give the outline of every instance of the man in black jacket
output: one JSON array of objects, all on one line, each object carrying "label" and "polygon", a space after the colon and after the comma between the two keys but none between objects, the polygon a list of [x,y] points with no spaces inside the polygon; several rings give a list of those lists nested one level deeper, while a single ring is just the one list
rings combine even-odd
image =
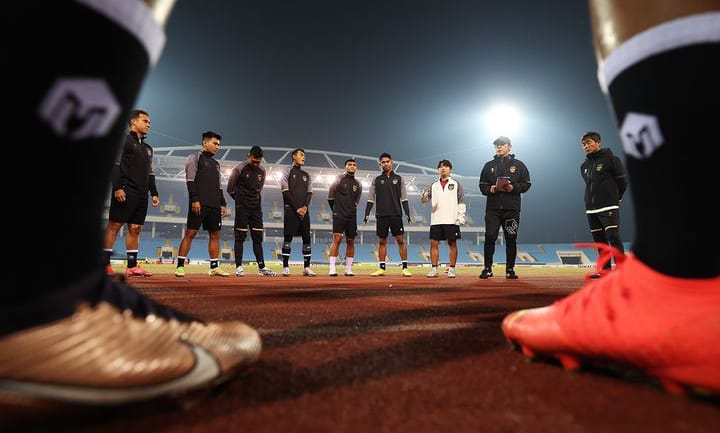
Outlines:
[{"label": "man in black jacket", "polygon": [[[607,148],[601,148],[601,137],[599,133],[590,131],[585,133],[581,138],[582,147],[586,154],[586,159],[581,165],[580,169],[585,185],[584,199],[587,217],[592,236],[595,242],[601,244],[608,244],[624,253],[624,249],[619,230],[619,205],[627,186],[627,178],[623,162]],[[611,263],[609,260],[603,267],[607,270],[611,268]],[[596,273],[591,276],[596,279],[601,275]]]},{"label": "man in black jacket", "polygon": [[505,239],[506,249],[506,279],[518,279],[514,269],[517,253],[517,236],[519,227],[521,206],[521,194],[529,190],[531,183],[528,169],[523,162],[515,158],[515,154],[509,154],[512,147],[511,141],[508,137],[500,136],[493,143],[496,154],[494,158],[486,163],[481,172],[479,183],[480,192],[487,197],[485,219],[484,268],[479,277],[483,280],[493,276],[492,271],[493,257],[500,227],[502,227]]},{"label": "man in black jacket", "polygon": [[402,267],[401,274],[405,277],[413,276],[408,268],[407,249],[404,239],[404,227],[402,216],[404,211],[409,224],[411,220],[406,185],[402,177],[393,171],[393,162],[390,154],[385,152],[380,155],[378,161],[383,172],[375,178],[371,184],[364,214],[364,223],[368,222],[369,216],[374,204],[377,204],[376,211],[376,232],[378,239],[378,254],[379,268],[369,275],[374,276],[385,276],[386,269],[388,232],[394,237],[398,246]]},{"label": "man in black jacket", "polygon": [[286,277],[290,276],[289,260],[291,253],[291,247],[292,239],[299,234],[302,238],[302,250],[304,267],[303,276],[312,277],[317,275],[310,267],[312,258],[309,206],[312,195],[312,184],[310,174],[302,169],[305,162],[305,149],[298,148],[293,150],[292,155],[293,164],[285,173],[281,181],[281,188],[284,204],[284,240],[282,248],[283,269],[281,274]]},{"label": "man in black jacket", "polygon": [[151,122],[148,111],[137,109],[130,112],[129,121],[129,131],[125,138],[119,159],[112,168],[112,196],[110,206],[108,224],[105,232],[104,247],[104,261],[106,273],[114,274],[110,262],[113,246],[122,227],[127,223],[128,229],[125,240],[127,260],[126,276],[151,276],[150,272],[138,266],[137,261],[140,234],[146,218],[148,207],[148,191],[152,198],[152,206],[157,207],[160,202],[152,164],[153,148],[144,140],[150,129]]},{"label": "man in black jacket", "polygon": [[345,173],[337,177],[329,188],[328,195],[328,202],[333,214],[333,239],[329,256],[329,276],[337,276],[336,265],[340,244],[344,235],[346,239],[345,264],[344,276],[354,276],[352,269],[352,264],[354,257],[354,241],[357,234],[357,210],[362,192],[362,184],[354,177],[357,170],[357,163],[355,159],[351,158],[345,161]]},{"label": "man in black jacket", "polygon": [[276,276],[275,272],[265,266],[263,247],[264,230],[261,203],[261,194],[266,178],[266,170],[260,165],[264,156],[261,146],[253,145],[247,156],[247,161],[240,161],[233,168],[228,180],[227,191],[235,202],[234,247],[235,262],[236,266],[235,276],[240,277],[244,276],[243,261],[244,245],[249,229],[252,242],[253,252],[257,263],[260,276]]},{"label": "man in black jacket", "polygon": [[185,270],[184,266],[193,240],[202,226],[209,233],[208,250],[210,261],[209,276],[226,277],[230,274],[219,267],[219,251],[220,231],[222,227],[222,219],[227,213],[227,205],[221,185],[221,178],[220,165],[214,157],[219,148],[222,137],[218,133],[207,131],[202,134],[202,151],[188,156],[185,163],[186,181],[189,198],[189,206],[185,234],[179,246],[177,264],[175,275],[179,277],[185,277]]}]

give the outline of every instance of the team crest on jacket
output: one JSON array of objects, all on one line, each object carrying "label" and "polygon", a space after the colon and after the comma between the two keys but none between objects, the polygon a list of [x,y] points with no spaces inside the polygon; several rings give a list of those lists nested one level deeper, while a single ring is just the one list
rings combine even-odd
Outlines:
[{"label": "team crest on jacket", "polygon": [[358,188],[357,189],[357,185],[353,185],[352,188],[353,192],[357,192]]},{"label": "team crest on jacket", "polygon": [[511,173],[515,173],[516,171],[516,166],[513,166],[509,167],[510,174]]},{"label": "team crest on jacket", "polygon": [[599,163],[596,167],[596,171],[601,172],[603,168],[603,164],[601,163]]},{"label": "team crest on jacket", "polygon": [[308,178],[307,180],[307,176],[304,175],[302,176],[303,182],[307,182]]},{"label": "team crest on jacket", "polygon": [[149,147],[148,149],[147,147],[146,152],[148,156],[152,156],[152,151]]},{"label": "team crest on jacket", "polygon": [[448,190],[452,191],[453,190],[454,190],[455,185],[453,184],[449,184],[448,186]]},{"label": "team crest on jacket", "polygon": [[393,179],[392,182],[395,186],[398,182],[398,181],[397,179]]},{"label": "team crest on jacket", "polygon": [[380,184],[384,184],[385,182],[384,178],[383,180],[382,178],[380,181]]},{"label": "team crest on jacket", "polygon": [[258,176],[257,174],[257,178],[258,182],[263,182],[263,176],[259,174]]}]

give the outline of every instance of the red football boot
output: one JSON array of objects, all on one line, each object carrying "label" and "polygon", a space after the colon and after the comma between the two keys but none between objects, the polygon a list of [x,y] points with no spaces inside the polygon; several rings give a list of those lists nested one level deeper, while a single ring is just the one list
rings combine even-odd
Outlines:
[{"label": "red football boot", "polygon": [[[632,254],[626,256],[615,249],[608,246],[617,263],[615,270],[605,273],[598,279],[588,279],[587,284],[577,292],[549,306],[513,312],[503,320],[502,329],[508,341],[519,345],[527,356],[545,355],[555,357],[568,369],[577,369],[584,362],[598,361],[609,364],[633,367],[658,380],[668,392],[683,393],[690,387],[700,392],[720,393],[720,277],[705,279],[678,278],[661,274],[642,263]],[[604,264],[598,259],[598,270]]]}]

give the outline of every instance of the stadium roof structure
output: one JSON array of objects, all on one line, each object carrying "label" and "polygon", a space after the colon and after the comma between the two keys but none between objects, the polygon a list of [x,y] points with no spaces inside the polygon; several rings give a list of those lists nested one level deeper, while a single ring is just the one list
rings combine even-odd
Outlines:
[{"label": "stadium roof structure", "polygon": [[[355,177],[362,182],[365,187],[369,186],[371,180],[380,173],[377,156],[370,156],[340,152],[309,149],[304,149],[306,157],[304,169],[310,173],[313,181],[313,189],[327,190],[334,177],[343,173],[345,160],[353,157],[359,166]],[[184,146],[154,147],[154,166],[156,179],[185,182],[185,162],[188,155],[199,151],[199,145]],[[393,159],[395,172],[403,177],[406,183],[409,195],[419,195],[424,187],[429,187],[438,176],[436,167],[429,167]],[[267,172],[266,188],[279,188],[282,171],[293,163],[291,155],[294,148],[261,146],[264,152],[263,166]],[[232,169],[237,162],[246,160],[250,146],[227,146],[223,145],[215,156],[220,163],[222,171],[223,183],[226,183]],[[478,176],[463,176],[453,172],[453,177],[460,181],[464,188],[465,195],[469,197],[481,196],[477,186],[479,180]]]}]

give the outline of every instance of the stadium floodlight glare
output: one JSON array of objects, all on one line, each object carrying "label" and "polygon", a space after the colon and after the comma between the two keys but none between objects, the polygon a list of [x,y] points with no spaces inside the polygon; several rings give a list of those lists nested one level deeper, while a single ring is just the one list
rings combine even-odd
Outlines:
[{"label": "stadium floodlight glare", "polygon": [[492,107],[485,116],[485,128],[490,139],[493,139],[501,135],[507,136],[511,138],[517,134],[520,130],[521,118],[520,114],[513,106],[506,104],[499,104]]}]

